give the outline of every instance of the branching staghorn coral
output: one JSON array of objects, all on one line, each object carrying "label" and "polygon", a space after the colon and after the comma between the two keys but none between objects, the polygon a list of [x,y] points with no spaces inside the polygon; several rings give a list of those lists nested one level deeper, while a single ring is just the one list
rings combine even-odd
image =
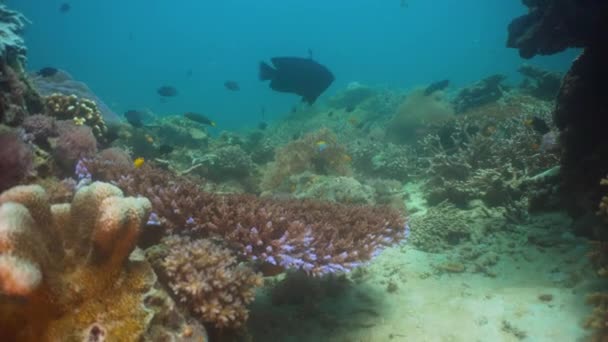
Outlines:
[{"label": "branching staghorn coral", "polygon": [[108,339],[130,341],[142,338],[151,315],[143,306],[143,295],[156,280],[150,266],[146,262],[127,261],[135,246],[142,226],[149,214],[150,202],[144,198],[124,198],[120,189],[109,184],[96,182],[79,190],[70,204],[66,203],[50,205],[48,196],[40,186],[20,186],[9,189],[0,195],[0,317],[0,336],[2,340],[37,341],[86,340],[102,331]]},{"label": "branching staghorn coral", "polygon": [[219,237],[238,253],[249,258],[281,269],[301,269],[313,275],[347,271],[370,259],[386,247],[398,243],[405,238],[407,227],[404,217],[400,211],[387,207],[360,206],[305,200],[280,201],[243,194],[231,194],[221,195],[205,192],[194,182],[145,165],[138,169],[97,160],[86,163],[93,177],[112,181],[130,195],[141,195],[151,199],[153,210],[161,224],[169,231],[194,233],[203,236]]},{"label": "branching staghorn coral", "polygon": [[156,269],[166,278],[169,285],[176,297],[189,308],[194,315],[200,317],[201,321],[213,324],[217,328],[233,328],[238,327],[245,323],[248,317],[247,305],[253,301],[255,288],[261,286],[263,282],[261,275],[257,274],[247,267],[239,264],[231,251],[207,239],[192,240],[187,237],[173,235],[163,240],[162,248],[151,249],[148,254]]},{"label": "branching staghorn coral", "polygon": [[261,184],[262,189],[267,190],[276,190],[281,188],[288,177],[307,171],[317,174],[328,175],[346,176],[350,174],[350,163],[351,159],[344,146],[339,143],[335,135],[329,129],[324,128],[293,141],[282,148],[278,149],[275,156],[275,160],[269,164]]}]

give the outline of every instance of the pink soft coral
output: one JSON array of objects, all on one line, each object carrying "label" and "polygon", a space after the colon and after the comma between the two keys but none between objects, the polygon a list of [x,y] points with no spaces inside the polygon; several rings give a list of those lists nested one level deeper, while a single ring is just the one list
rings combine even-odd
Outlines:
[{"label": "pink soft coral", "polygon": [[76,162],[79,159],[93,156],[97,151],[97,142],[90,128],[84,125],[78,126],[69,121],[57,121],[59,135],[54,148],[54,154],[59,165],[67,172],[72,172]]}]

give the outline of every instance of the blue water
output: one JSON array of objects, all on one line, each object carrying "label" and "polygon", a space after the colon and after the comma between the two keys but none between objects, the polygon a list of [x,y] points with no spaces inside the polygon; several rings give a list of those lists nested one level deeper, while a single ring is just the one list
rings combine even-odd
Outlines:
[{"label": "blue water", "polygon": [[[523,62],[515,50],[506,48],[507,24],[515,17],[526,12],[518,1],[492,0],[407,0],[408,8],[400,8],[400,0],[293,0],[287,1],[265,0],[176,1],[162,0],[79,0],[70,2],[72,8],[66,15],[57,11],[62,1],[50,0],[8,1],[9,6],[23,12],[32,22],[25,35],[29,51],[28,69],[35,70],[48,65],[69,71],[77,79],[85,82],[116,112],[121,113],[128,109],[149,109],[161,115],[178,114],[188,111],[204,113],[217,122],[220,129],[231,129],[256,124],[260,119],[260,106],[266,107],[266,119],[281,118],[300,98],[296,96],[274,92],[256,78],[258,62],[279,55],[307,56],[309,47],[318,61],[328,66],[336,76],[336,81],[324,97],[344,88],[351,80],[371,85],[407,88],[449,78],[457,87],[494,73],[508,74],[512,83],[518,80],[516,69]],[[578,51],[569,51],[553,56],[536,58],[530,62],[554,70],[566,71]],[[162,103],[155,90],[165,83],[179,89],[179,96]],[[242,88],[239,92],[228,92],[222,84],[227,80],[236,80]]]}]

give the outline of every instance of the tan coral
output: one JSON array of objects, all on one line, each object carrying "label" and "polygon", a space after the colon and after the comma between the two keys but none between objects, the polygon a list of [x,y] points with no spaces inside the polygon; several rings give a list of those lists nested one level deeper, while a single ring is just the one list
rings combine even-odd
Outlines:
[{"label": "tan coral", "polygon": [[107,127],[100,111],[96,103],[90,99],[80,98],[75,95],[66,95],[55,93],[45,97],[45,101],[48,114],[62,120],[71,120],[77,125],[87,125],[92,129],[93,133],[98,140],[103,140],[107,131]]},{"label": "tan coral", "polygon": [[104,333],[107,340],[132,341],[141,338],[152,315],[142,307],[142,298],[155,280],[154,274],[146,261],[131,261],[127,258],[135,246],[140,229],[147,218],[151,204],[146,198],[123,198],[121,190],[109,184],[97,182],[78,190],[71,204],[49,204],[49,197],[41,187],[36,185],[13,187],[0,195],[0,289],[3,295],[0,301],[0,341],[58,341],[85,340],[89,334]]},{"label": "tan coral", "polygon": [[235,256],[227,249],[223,248],[209,240],[197,240],[193,241],[184,237],[173,236],[165,239],[165,250],[153,249],[148,251],[149,258],[168,284],[179,301],[186,304],[192,313],[201,318],[201,321],[213,324],[217,328],[231,328],[238,327],[245,323],[248,317],[247,305],[253,301],[255,293],[255,288],[261,286],[263,282],[262,277],[246,267],[238,264]]},{"label": "tan coral", "polygon": [[306,171],[310,171],[314,174],[344,176],[348,176],[352,174],[350,159],[345,146],[339,142],[335,134],[330,130],[326,128],[322,128],[298,139],[277,150],[274,162],[269,163],[263,177],[261,186],[263,190],[268,191],[286,190],[288,177],[300,174]]}]

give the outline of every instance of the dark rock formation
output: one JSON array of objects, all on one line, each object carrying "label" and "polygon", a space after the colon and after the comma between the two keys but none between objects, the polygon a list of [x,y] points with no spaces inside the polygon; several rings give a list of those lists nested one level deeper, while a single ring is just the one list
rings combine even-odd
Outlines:
[{"label": "dark rock formation", "polygon": [[530,58],[536,55],[550,55],[564,50],[571,47],[586,47],[601,40],[608,26],[606,14],[608,7],[608,2],[603,0],[522,0],[529,9],[529,13],[513,20],[508,27],[508,35],[507,46],[519,49],[520,56],[524,58]]}]

